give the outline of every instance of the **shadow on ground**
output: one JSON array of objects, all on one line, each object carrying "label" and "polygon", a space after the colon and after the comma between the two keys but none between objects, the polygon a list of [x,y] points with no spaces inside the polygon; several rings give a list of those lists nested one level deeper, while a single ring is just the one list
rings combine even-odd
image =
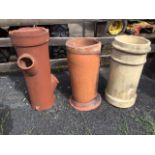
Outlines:
[{"label": "shadow on ground", "polygon": [[58,81],[59,79],[59,84],[57,88],[66,98],[69,98],[71,94],[71,87],[69,74],[66,70],[66,72],[62,72],[58,74],[57,75]]}]

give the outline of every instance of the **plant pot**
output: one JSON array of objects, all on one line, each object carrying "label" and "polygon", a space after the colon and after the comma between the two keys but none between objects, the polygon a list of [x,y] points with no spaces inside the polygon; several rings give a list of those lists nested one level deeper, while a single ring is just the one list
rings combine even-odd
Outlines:
[{"label": "plant pot", "polygon": [[49,57],[48,48],[49,34],[47,29],[40,27],[35,27],[31,28],[30,27],[26,28],[21,28],[17,30],[10,31],[9,34],[11,38],[12,43],[15,47],[16,51],[18,57],[17,62],[18,67],[22,70],[23,73],[26,81],[28,91],[31,103],[33,109],[40,111],[46,110],[52,107],[54,103],[55,100],[54,91],[58,82],[58,81],[54,75],[51,76],[50,69]]},{"label": "plant pot", "polygon": [[101,46],[101,42],[98,41],[93,39],[87,38],[73,38],[75,39],[71,39],[66,42],[67,50],[67,54],[69,69],[71,82],[72,92],[72,96],[69,101],[72,106],[76,109],[80,111],[89,111],[97,108],[101,103],[101,96],[97,93],[99,73],[100,61]]},{"label": "plant pot", "polygon": [[105,95],[107,101],[111,104],[117,107],[122,108],[128,108],[134,105],[137,97],[137,89],[142,72],[143,67],[145,62],[146,62],[146,57],[147,53],[151,50],[150,43],[151,45],[150,41],[142,37],[134,36],[122,35],[116,37],[112,44],[113,48],[111,56],[110,73],[108,82]]}]

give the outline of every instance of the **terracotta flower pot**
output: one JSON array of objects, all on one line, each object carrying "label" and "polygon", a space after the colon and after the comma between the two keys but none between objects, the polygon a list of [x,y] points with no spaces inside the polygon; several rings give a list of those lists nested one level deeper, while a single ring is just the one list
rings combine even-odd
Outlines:
[{"label": "terracotta flower pot", "polygon": [[28,91],[30,98],[31,104],[33,109],[35,109],[39,111],[46,110],[52,107],[53,104],[55,100],[54,91],[58,82],[58,81],[54,75],[51,76],[50,70],[49,57],[48,48],[49,34],[47,29],[40,27],[34,27],[32,28],[21,28],[17,30],[10,31],[9,33],[12,42],[15,47],[17,54],[18,58],[17,63],[18,66],[22,71],[25,77],[26,82]]},{"label": "terracotta flower pot", "polygon": [[134,105],[137,97],[137,89],[141,75],[143,67],[146,61],[146,57],[147,53],[151,50],[150,45],[150,41],[142,37],[134,36],[122,35],[116,37],[112,44],[113,48],[111,56],[110,73],[108,82],[105,95],[107,101],[111,104],[117,107],[122,108],[128,108]]},{"label": "terracotta flower pot", "polygon": [[101,43],[96,40],[87,38],[75,38],[67,41],[66,44],[68,52],[67,53],[68,62],[70,75],[72,90],[72,96],[70,100],[70,104],[76,109],[80,111],[89,111],[94,109],[98,107],[101,103],[101,98],[99,94],[97,93],[98,79],[99,73],[100,61]]}]

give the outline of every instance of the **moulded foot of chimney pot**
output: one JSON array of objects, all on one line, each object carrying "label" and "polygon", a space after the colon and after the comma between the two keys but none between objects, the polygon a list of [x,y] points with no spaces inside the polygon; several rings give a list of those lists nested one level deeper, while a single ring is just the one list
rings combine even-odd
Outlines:
[{"label": "moulded foot of chimney pot", "polygon": [[85,103],[81,103],[76,101],[71,98],[69,100],[70,105],[74,108],[79,111],[89,111],[93,110],[97,108],[101,105],[102,98],[101,97],[99,93],[96,97],[96,98],[89,102]]},{"label": "moulded foot of chimney pot", "polygon": [[119,98],[114,97],[110,95],[106,92],[105,99],[106,97],[106,100],[114,106],[120,108],[128,108],[132,107],[135,103],[137,98],[137,94],[134,95],[133,98],[126,100],[128,99],[124,100]]}]

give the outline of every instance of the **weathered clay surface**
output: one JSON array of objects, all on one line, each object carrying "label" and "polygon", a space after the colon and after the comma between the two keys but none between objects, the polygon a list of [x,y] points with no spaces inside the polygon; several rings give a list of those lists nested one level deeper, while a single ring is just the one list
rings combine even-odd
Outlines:
[{"label": "weathered clay surface", "polygon": [[17,30],[12,31],[9,33],[13,44],[15,46],[18,58],[17,63],[18,66],[22,71],[25,77],[27,87],[31,102],[32,108],[37,110],[39,111],[46,110],[52,107],[54,103],[55,100],[54,91],[58,82],[58,81],[54,75],[51,76],[50,69],[49,59],[48,46],[49,34],[47,29],[39,27],[35,27],[37,28],[21,28]]},{"label": "weathered clay surface", "polygon": [[101,43],[93,39],[81,38],[75,38],[77,39],[72,39],[68,40],[66,44],[68,52],[67,55],[69,68],[71,84],[72,86],[72,99],[70,100],[70,104],[75,108],[78,110],[83,111],[87,111],[92,110],[96,108],[100,105],[101,101],[100,99],[98,100],[97,96],[98,78],[100,63],[100,61]]},{"label": "weathered clay surface", "polygon": [[106,98],[109,103],[117,107],[122,108],[128,108],[134,105],[137,97],[137,89],[141,75],[143,69],[144,63],[145,65],[147,53],[151,50],[150,45],[150,41],[142,37],[123,35],[121,36],[117,36],[113,42],[113,48],[111,56],[110,71],[110,73],[106,90]]}]

